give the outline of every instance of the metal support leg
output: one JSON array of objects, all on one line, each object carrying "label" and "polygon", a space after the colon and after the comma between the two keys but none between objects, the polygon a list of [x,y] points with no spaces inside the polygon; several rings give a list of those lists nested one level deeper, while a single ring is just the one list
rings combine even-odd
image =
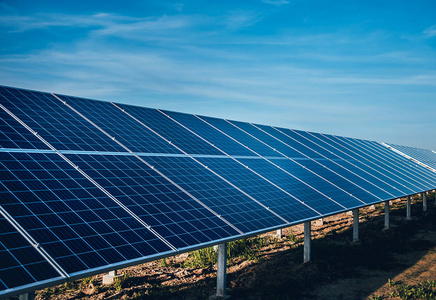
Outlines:
[{"label": "metal support leg", "polygon": [[277,232],[277,237],[280,238],[283,236],[282,233],[282,229],[278,229]]},{"label": "metal support leg", "polygon": [[427,202],[427,192],[423,192],[425,193],[422,193],[423,201],[423,211],[426,212],[427,210],[427,205],[428,207]]},{"label": "metal support leg", "polygon": [[384,229],[389,229],[390,227],[390,206],[389,201],[385,201],[385,216]]},{"label": "metal support leg", "polygon": [[217,262],[217,282],[216,297],[214,298],[220,298],[218,297],[225,299],[226,297],[226,272],[227,250],[227,243],[223,243],[218,245],[217,253],[218,257]]},{"label": "metal support leg", "polygon": [[34,300],[35,298],[35,293],[33,292],[28,292],[30,293],[20,294],[19,296],[19,300]]},{"label": "metal support leg", "polygon": [[304,224],[304,262],[308,262],[311,261],[311,221],[306,221]]},{"label": "metal support leg", "polygon": [[411,220],[411,197],[409,196],[407,196],[406,214],[406,218],[407,220]]},{"label": "metal support leg", "polygon": [[353,242],[355,242],[359,241],[359,209],[354,209],[353,212]]}]

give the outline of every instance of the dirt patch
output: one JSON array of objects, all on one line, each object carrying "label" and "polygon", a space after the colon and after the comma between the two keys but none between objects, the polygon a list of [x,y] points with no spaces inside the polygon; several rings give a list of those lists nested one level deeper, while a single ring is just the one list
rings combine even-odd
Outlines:
[{"label": "dirt patch", "polygon": [[[421,203],[414,203],[412,213],[416,218],[411,221],[405,221],[405,201],[397,200],[391,204],[391,230],[382,231],[384,224],[384,205],[378,205],[360,210],[360,244],[352,244],[352,214],[339,214],[316,222],[313,226],[312,262],[302,264],[303,252],[301,240],[304,226],[300,225],[282,230],[285,237],[276,239],[273,235],[262,235],[268,243],[257,248],[255,258],[248,260],[240,257],[229,260],[227,292],[234,299],[380,299],[400,299],[393,293],[392,281],[410,285],[436,280],[436,207],[430,206],[428,212],[423,212]],[[59,286],[38,291],[35,299],[206,299],[215,292],[216,278],[216,266],[196,268],[183,267],[190,257],[187,253],[162,260],[127,268],[118,272],[125,275],[108,287],[101,285],[102,275],[75,281]]]}]

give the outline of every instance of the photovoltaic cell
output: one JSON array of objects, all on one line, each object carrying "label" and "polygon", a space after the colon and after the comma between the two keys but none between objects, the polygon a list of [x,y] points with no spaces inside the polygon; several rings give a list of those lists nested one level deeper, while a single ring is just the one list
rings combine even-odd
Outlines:
[{"label": "photovoltaic cell", "polygon": [[209,142],[217,146],[219,145],[219,149],[222,150],[229,155],[252,156],[257,156],[254,153],[230,138],[215,129],[207,124],[203,121],[193,115],[162,110],[160,110],[164,113],[188,128]]},{"label": "photovoltaic cell", "polygon": [[50,265],[36,250],[32,245],[27,242],[24,238],[4,217],[0,215],[0,290],[10,289],[24,285],[37,283],[38,282],[51,279],[61,278],[60,274],[53,268]]},{"label": "photovoltaic cell", "polygon": [[395,149],[400,151],[405,154],[429,166],[434,169],[436,169],[436,153],[430,150],[413,147],[393,144],[387,144],[390,146]]},{"label": "photovoltaic cell", "polygon": [[161,252],[170,251],[169,247],[151,233],[141,224],[78,172],[57,154],[27,153],[9,153],[1,152],[0,157],[0,197],[3,207],[61,266],[67,273],[72,273],[147,256]]},{"label": "photovoltaic cell", "polygon": [[215,172],[248,194],[252,196],[257,200],[277,213],[290,222],[294,222],[318,216],[319,214],[309,206],[305,205],[263,178],[229,157],[224,157],[220,158],[196,158],[202,163]]},{"label": "photovoltaic cell", "polygon": [[216,212],[239,229],[245,233],[252,232],[259,230],[284,224],[285,222],[225,181],[191,158],[187,157],[165,157],[151,156],[145,158],[147,161],[183,188]]},{"label": "photovoltaic cell", "polygon": [[231,124],[228,122],[222,119],[201,116],[201,118],[209,124],[220,130],[236,140],[241,143],[245,146],[254,151],[258,154],[262,156],[283,157],[272,149]]},{"label": "photovoltaic cell", "polygon": [[[70,105],[102,129],[126,146],[132,151],[136,152],[153,153],[166,153],[179,154],[183,153],[157,135],[126,114],[112,104],[107,102],[92,100],[60,95],[59,97],[64,100]],[[90,123],[88,126],[95,128]]]},{"label": "photovoltaic cell", "polygon": [[49,147],[43,143],[40,139],[33,134],[8,114],[2,109],[0,107],[0,148],[8,148],[31,149],[49,149]]},{"label": "photovoltaic cell", "polygon": [[125,152],[125,150],[95,128],[90,126],[88,122],[51,95],[51,94],[5,87],[0,86],[0,103],[3,105],[58,150],[108,151],[121,152]]},{"label": "photovoltaic cell", "polygon": [[[263,159],[238,158],[238,160],[259,174],[267,178],[275,184],[305,203],[317,211],[322,214],[328,214],[340,211],[346,208],[337,204],[311,187],[283,171],[267,161]],[[300,178],[305,182],[310,181],[311,177],[307,178]],[[294,165],[295,170],[303,169],[297,165]],[[272,160],[275,163],[279,160]],[[288,170],[292,174],[293,170]],[[315,182],[309,182],[313,184]]]},{"label": "photovoltaic cell", "polygon": [[336,162],[345,168],[370,182],[381,188],[395,198],[401,197],[408,194],[397,187],[399,185],[395,183],[388,177],[383,174],[375,172],[374,169],[365,164],[360,161],[352,159],[344,153],[339,150],[335,145],[332,145],[320,134],[315,133],[299,132],[300,135],[327,149],[328,149],[337,155],[337,159]]},{"label": "photovoltaic cell", "polygon": [[348,138],[334,137],[336,139],[341,141],[345,144],[346,143],[347,147],[353,149],[355,153],[368,160],[372,162],[376,166],[381,168],[385,171],[387,175],[391,176],[394,180],[408,189],[414,193],[422,192],[423,191],[428,190],[428,184],[425,183],[425,181],[415,177],[416,176],[407,170],[410,168],[404,168],[404,165],[401,163],[395,163],[395,161],[391,159],[384,159],[378,154],[376,150],[371,143],[366,143],[362,140]]},{"label": "photovoltaic cell", "polygon": [[182,248],[238,235],[240,234],[215,215],[179,189],[151,168],[134,156],[90,155],[81,154],[79,155],[67,155],[68,158],[76,164],[127,207],[174,246],[178,248]]},{"label": "photovoltaic cell", "polygon": [[[254,137],[265,143],[270,147],[276,150],[286,156],[292,158],[307,158],[302,153],[297,151],[280,141],[264,132],[252,125],[248,123],[241,122],[235,121],[228,121],[230,122]],[[280,154],[276,153],[275,156],[283,156]]]},{"label": "photovoltaic cell", "polygon": [[172,143],[180,148],[187,153],[192,154],[219,155],[224,154],[200,138],[172,120],[167,116],[155,109],[152,109],[127,105],[117,104],[117,105],[142,123],[146,125]]}]

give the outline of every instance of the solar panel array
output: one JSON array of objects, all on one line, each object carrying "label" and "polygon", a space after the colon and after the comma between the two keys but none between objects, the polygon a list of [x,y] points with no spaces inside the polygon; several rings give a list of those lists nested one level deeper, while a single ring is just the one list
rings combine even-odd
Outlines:
[{"label": "solar panel array", "polygon": [[0,87],[0,296],[11,295],[61,282],[164,257],[276,229],[396,198],[435,189],[436,177],[435,173],[376,142],[213,118],[6,87]]},{"label": "solar panel array", "polygon": [[386,144],[387,146],[392,148],[399,152],[401,154],[408,158],[411,158],[425,165],[426,166],[431,168],[436,171],[436,152],[431,150],[423,149],[414,147],[398,145],[394,144]]}]

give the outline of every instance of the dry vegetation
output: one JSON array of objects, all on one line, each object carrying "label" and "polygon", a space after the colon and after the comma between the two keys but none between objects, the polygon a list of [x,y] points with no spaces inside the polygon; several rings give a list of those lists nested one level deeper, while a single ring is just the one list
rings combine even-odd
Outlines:
[{"label": "dry vegetation", "polygon": [[[362,209],[360,215],[360,244],[352,244],[352,214],[342,214],[325,218],[323,224],[318,220],[313,226],[312,262],[302,264],[303,251],[302,247],[303,227],[300,225],[285,229],[282,239],[268,234],[234,242],[229,245],[228,276],[228,294],[232,295],[232,299],[436,299],[436,210],[433,193],[429,197],[429,210],[425,214],[422,210],[421,199],[417,198],[412,201],[412,214],[415,218],[411,221],[405,221],[405,201],[395,200],[391,207],[391,230],[382,231],[384,220],[384,204]],[[216,254],[212,247],[125,269],[118,271],[123,275],[114,284],[107,286],[101,285],[102,275],[95,276],[38,291],[36,299],[205,299],[214,293],[216,272],[215,268]]]}]

